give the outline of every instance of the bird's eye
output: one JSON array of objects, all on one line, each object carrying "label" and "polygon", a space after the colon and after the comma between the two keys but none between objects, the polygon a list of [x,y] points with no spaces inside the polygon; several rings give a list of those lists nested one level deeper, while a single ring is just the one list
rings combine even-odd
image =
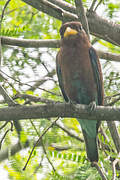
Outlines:
[{"label": "bird's eye", "polygon": [[82,26],[79,26],[79,31],[81,31],[83,29]]}]

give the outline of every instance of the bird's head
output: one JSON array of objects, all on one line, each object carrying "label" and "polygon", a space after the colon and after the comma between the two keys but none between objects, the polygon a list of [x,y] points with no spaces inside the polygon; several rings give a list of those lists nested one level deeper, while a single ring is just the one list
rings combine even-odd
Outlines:
[{"label": "bird's head", "polygon": [[68,22],[62,25],[60,29],[60,32],[61,38],[66,38],[74,36],[78,34],[83,33],[84,29],[83,31],[82,24],[79,22],[71,21],[73,22]]},{"label": "bird's head", "polygon": [[86,39],[88,40],[87,36],[83,28],[81,23],[76,21],[70,21],[72,22],[68,22],[62,25],[60,29],[61,40],[62,38],[64,41],[68,41],[72,40],[73,41],[77,39],[84,39],[82,40]]}]

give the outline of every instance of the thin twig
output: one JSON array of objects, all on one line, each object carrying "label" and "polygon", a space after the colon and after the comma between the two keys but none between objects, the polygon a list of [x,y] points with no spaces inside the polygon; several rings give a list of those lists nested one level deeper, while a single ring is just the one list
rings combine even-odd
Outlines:
[{"label": "thin twig", "polygon": [[70,13],[76,14],[76,10],[74,6],[71,6],[73,5],[65,1],[61,0],[47,0],[53,4],[57,5],[59,7],[64,10],[69,12]]},{"label": "thin twig", "polygon": [[93,10],[95,5],[95,4],[97,0],[93,0],[91,6],[90,5],[89,11],[95,11]]},{"label": "thin twig", "polygon": [[[7,6],[11,0],[8,0],[5,4],[3,9],[2,12],[0,22],[0,35],[1,35],[2,23],[2,21],[4,17],[5,10]],[[0,37],[0,70],[1,68],[2,55],[2,46],[1,43],[2,45],[1,40],[1,36]]]},{"label": "thin twig", "polygon": [[94,10],[95,11],[96,11],[98,7],[102,2],[104,0],[100,0],[98,4],[96,6]]},{"label": "thin twig", "polygon": [[111,142],[110,141],[107,135],[104,131],[102,125],[100,128],[100,132],[101,134],[104,138],[104,143],[107,139],[107,142]]},{"label": "thin twig", "polygon": [[69,136],[74,138],[80,141],[80,142],[84,142],[84,140],[78,136],[72,133],[64,127],[59,124],[60,123],[55,123],[56,126],[60,128],[69,135]]},{"label": "thin twig", "polygon": [[33,173],[33,175],[36,174],[40,167],[42,167],[42,162],[44,158],[44,155],[42,155],[39,165],[36,167]]},{"label": "thin twig", "polygon": [[[14,106],[19,105],[15,102],[14,101],[11,97],[10,97],[5,89],[0,85],[0,93],[4,98],[5,102],[9,105],[7,106]],[[19,121],[13,121],[16,131],[18,135],[19,138],[20,136],[20,132],[22,129],[21,125]]]},{"label": "thin twig", "polygon": [[107,106],[111,106],[118,102],[120,99],[120,97],[119,97],[115,99],[111,102],[105,105]]},{"label": "thin twig", "polygon": [[14,99],[20,98],[27,99],[30,101],[35,102],[41,102],[46,104],[51,103],[58,103],[58,101],[56,102],[52,100],[43,98],[36,96],[25,94],[16,94],[14,97]]},{"label": "thin twig", "polygon": [[52,167],[54,172],[56,171],[56,170],[53,165],[50,159],[49,158],[44,145],[43,140],[41,140],[42,145],[43,149],[44,152],[48,161]]},{"label": "thin twig", "polygon": [[[22,85],[25,85],[29,87],[33,87],[33,86],[26,83],[22,83],[22,82],[10,76],[1,70],[0,69],[0,73],[1,71],[2,73],[16,82]],[[61,96],[61,95],[55,93],[47,90],[43,88],[37,87],[37,88],[46,92],[54,95]]]},{"label": "thin twig", "polygon": [[[41,143],[43,148],[44,154],[45,154],[48,161],[51,165],[53,169],[54,172],[55,170],[55,169],[47,154],[45,147],[43,143],[43,140],[41,138]],[[32,120],[30,120],[30,121],[36,132],[40,139],[40,135],[38,131],[37,130],[37,129]]]},{"label": "thin twig", "polygon": [[110,96],[106,96],[105,98],[107,99],[108,98],[117,97],[115,96],[120,96],[120,93],[117,93]]},{"label": "thin twig", "polygon": [[1,150],[2,143],[9,131],[13,131],[13,122],[11,120],[10,124],[11,122],[11,126],[10,129],[7,130],[3,136],[0,142],[0,148]]},{"label": "thin twig", "polygon": [[41,63],[46,70],[48,74],[50,73],[47,67],[44,62],[41,61]]},{"label": "thin twig", "polygon": [[100,175],[102,179],[103,180],[107,180],[107,179],[102,170],[98,164],[97,162],[93,162],[92,161],[91,166],[96,168]]},{"label": "thin twig", "polygon": [[5,122],[0,128],[0,130],[4,128],[8,123],[9,122]]},{"label": "thin twig", "polygon": [[[45,154],[48,161],[52,167],[54,172],[55,171],[56,171],[52,163],[49,158],[47,153],[42,139],[41,138],[41,143],[43,148],[44,154]],[[36,132],[40,139],[40,135],[37,129],[32,120],[30,120],[30,121]]]},{"label": "thin twig", "polygon": [[118,159],[117,157],[112,163],[112,172],[113,170],[112,180],[116,180],[116,164],[120,161],[119,157],[120,159],[120,152],[118,155]]},{"label": "thin twig", "polygon": [[32,149],[32,150],[25,165],[23,169],[24,170],[25,170],[30,159],[35,148],[42,138],[48,131],[56,122],[59,118],[59,116],[56,120],[51,123],[51,125],[50,125],[46,128],[42,134],[36,142],[33,148]]},{"label": "thin twig", "polygon": [[4,7],[2,11],[0,23],[0,33],[1,31],[2,21],[4,17],[5,10],[7,6],[11,0],[9,0],[5,3]]},{"label": "thin twig", "polygon": [[10,106],[15,106],[16,104],[13,100],[8,94],[4,88],[0,85],[0,93],[4,98],[5,102]]}]

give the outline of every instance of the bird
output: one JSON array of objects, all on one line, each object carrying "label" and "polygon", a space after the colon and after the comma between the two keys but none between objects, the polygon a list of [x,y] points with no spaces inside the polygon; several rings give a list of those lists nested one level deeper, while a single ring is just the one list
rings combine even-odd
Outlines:
[{"label": "bird", "polygon": [[[68,103],[79,104],[83,104],[88,105],[92,110],[92,105],[95,109],[95,105],[104,105],[104,93],[103,80],[102,71],[100,63],[99,58],[96,51],[92,46],[85,31],[84,30],[81,23],[78,21],[72,21],[70,22],[63,23],[60,29],[60,34],[61,38],[60,43],[60,48],[56,56],[56,71],[60,88],[64,99]],[[90,162],[98,162],[99,159],[98,154],[97,139],[98,129],[100,125],[100,121],[94,120],[82,119],[78,118],[79,123],[80,123],[85,143],[86,150],[87,154],[87,157]]]}]

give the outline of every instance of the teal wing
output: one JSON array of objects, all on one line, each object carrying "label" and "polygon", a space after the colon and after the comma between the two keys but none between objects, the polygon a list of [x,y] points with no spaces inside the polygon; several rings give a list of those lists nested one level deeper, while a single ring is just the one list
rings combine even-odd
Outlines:
[{"label": "teal wing", "polygon": [[102,105],[103,103],[103,97],[104,99],[103,95],[104,97],[103,93],[104,95],[103,90],[103,85],[102,74],[99,62],[98,57],[94,48],[92,46],[89,50],[89,54],[92,66],[94,77],[97,87],[98,101],[98,105]]},{"label": "teal wing", "polygon": [[61,91],[64,98],[67,103],[69,100],[66,94],[64,89],[62,77],[61,68],[58,60],[58,56],[57,55],[56,62],[56,68],[58,80]]}]

